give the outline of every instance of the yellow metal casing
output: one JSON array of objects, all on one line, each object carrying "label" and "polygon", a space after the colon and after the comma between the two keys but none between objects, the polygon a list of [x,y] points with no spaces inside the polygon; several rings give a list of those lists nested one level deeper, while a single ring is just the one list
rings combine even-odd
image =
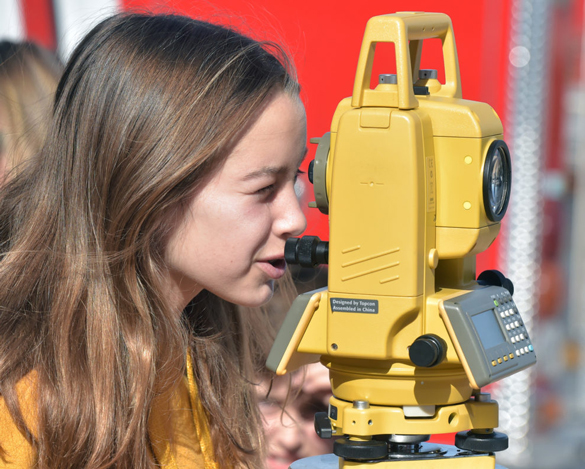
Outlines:
[{"label": "yellow metal casing", "polygon": [[[330,370],[334,401],[339,404],[339,421],[333,421],[337,433],[361,437],[383,433],[421,434],[449,432],[472,428],[492,428],[497,425],[497,404],[468,402],[472,392],[469,377],[440,314],[441,303],[475,288],[475,255],[489,247],[499,232],[499,222],[490,221],[483,206],[482,177],[487,152],[492,142],[502,139],[502,124],[490,105],[462,99],[456,48],[450,19],[446,15],[433,13],[400,13],[371,18],[366,28],[352,96],[341,101],[332,120],[326,171],[320,198],[328,204],[330,229],[328,290],[316,292],[310,300],[304,301],[284,340],[287,350],[271,358],[272,366],[279,374],[319,358]],[[412,75],[418,75],[422,41],[431,38],[442,39],[446,82],[428,81],[430,95],[414,95]],[[385,83],[369,89],[375,47],[378,42],[394,42],[397,62],[397,85]],[[443,339],[447,353],[440,364],[431,368],[416,367],[409,358],[409,346],[423,334],[432,334]],[[401,410],[405,406],[436,406],[436,415],[427,419],[406,418]],[[366,400],[372,407],[357,420],[352,417],[351,401]],[[484,466],[494,468],[493,458],[487,458]]]},{"label": "yellow metal casing", "polygon": [[353,408],[353,404],[333,397],[330,404],[337,408],[337,419],[332,419],[331,421],[335,434],[355,434],[367,437],[387,433],[387,429],[392,429],[395,434],[437,434],[457,432],[471,428],[494,428],[498,426],[497,402],[493,401],[483,402],[476,402],[472,400],[456,405],[440,407],[436,409],[434,416],[427,418],[407,418],[400,407],[372,406],[366,409]]}]

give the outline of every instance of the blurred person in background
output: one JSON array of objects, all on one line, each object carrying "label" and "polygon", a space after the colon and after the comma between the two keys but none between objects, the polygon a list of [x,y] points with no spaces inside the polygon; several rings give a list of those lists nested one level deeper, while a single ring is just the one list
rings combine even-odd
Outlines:
[{"label": "blurred person in background", "polygon": [[327,412],[331,392],[328,369],[317,363],[309,365],[303,369],[285,376],[272,377],[266,375],[258,387],[258,394],[260,406],[264,421],[264,427],[267,446],[267,456],[266,465],[267,469],[286,469],[295,461],[304,458],[332,452],[333,439],[321,439],[316,433],[314,427],[314,416],[316,412]]},{"label": "blurred person in background", "polygon": [[20,43],[3,40],[0,44],[0,180],[7,173],[40,150],[46,133],[55,91],[62,72],[62,65],[52,53],[33,43],[27,42]]},{"label": "blurred person in background", "polygon": [[[330,453],[333,449],[333,439],[321,439],[315,431],[314,416],[316,412],[327,412],[329,404],[329,399],[332,395],[328,369],[319,363],[314,363],[284,376],[277,376],[267,370],[260,377],[260,382],[256,390],[263,421],[266,444],[266,469],[288,469],[291,463],[303,458]],[[327,287],[327,267],[307,268],[291,264],[290,270],[295,289],[299,294]],[[294,298],[289,289],[277,288],[268,306],[268,317],[272,331],[278,331]],[[306,179],[298,178],[295,189],[299,198],[308,190]]]}]

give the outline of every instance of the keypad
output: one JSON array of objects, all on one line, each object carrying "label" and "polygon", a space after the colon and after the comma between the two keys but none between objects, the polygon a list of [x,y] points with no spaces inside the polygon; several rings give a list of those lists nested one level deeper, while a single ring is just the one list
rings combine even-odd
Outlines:
[{"label": "keypad", "polygon": [[511,295],[507,292],[503,292],[491,296],[494,303],[496,315],[499,317],[500,322],[504,329],[508,339],[512,346],[512,352],[508,353],[503,353],[502,356],[491,357],[491,364],[495,367],[515,358],[529,353],[533,353],[534,349],[525,326]]}]

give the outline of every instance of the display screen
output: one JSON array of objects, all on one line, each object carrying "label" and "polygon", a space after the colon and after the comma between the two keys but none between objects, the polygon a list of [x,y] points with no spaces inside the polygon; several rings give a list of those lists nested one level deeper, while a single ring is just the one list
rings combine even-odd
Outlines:
[{"label": "display screen", "polygon": [[471,317],[485,350],[487,350],[500,344],[506,341],[498,322],[494,314],[493,310],[489,310],[475,315]]}]

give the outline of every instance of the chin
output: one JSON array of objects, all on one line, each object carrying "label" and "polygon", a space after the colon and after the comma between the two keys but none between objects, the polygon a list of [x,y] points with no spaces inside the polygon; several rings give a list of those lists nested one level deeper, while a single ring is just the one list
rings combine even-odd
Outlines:
[{"label": "chin", "polygon": [[[251,295],[247,295],[244,297],[231,298],[231,299],[226,298],[227,300],[236,304],[240,306],[253,308],[262,306],[269,302],[272,299],[274,291],[274,283],[272,280],[270,283],[262,286],[256,290],[255,294]],[[246,291],[250,294],[250,289]]]}]

